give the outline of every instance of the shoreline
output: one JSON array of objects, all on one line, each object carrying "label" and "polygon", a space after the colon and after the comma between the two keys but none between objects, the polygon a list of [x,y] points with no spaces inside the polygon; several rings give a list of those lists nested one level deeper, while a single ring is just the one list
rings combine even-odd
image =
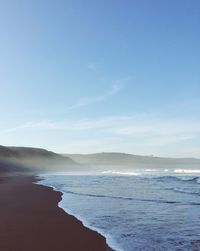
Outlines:
[{"label": "shoreline", "polygon": [[117,250],[121,251],[121,250],[116,244],[113,240],[112,237],[103,232],[102,230],[94,227],[89,224],[89,222],[84,219],[79,215],[73,212],[68,208],[65,207],[62,202],[62,198],[64,194],[65,193],[61,190],[58,190],[57,188],[52,185],[48,184],[48,185],[41,182],[46,179],[42,176],[39,176],[38,174],[37,178],[38,178],[35,184],[42,185],[40,186],[48,187],[53,189],[53,191],[61,193],[61,199],[58,203],[58,207],[62,209],[67,214],[73,217],[82,223],[84,227],[96,233],[104,238],[109,249],[107,250],[110,251],[117,251]]},{"label": "shoreline", "polygon": [[62,197],[62,192],[54,191],[53,188],[41,185],[35,183],[41,179],[36,176],[16,176],[14,177],[0,177],[0,213],[1,217],[0,232],[0,249],[6,251],[14,250],[17,251],[36,251],[56,251],[54,250],[64,251],[68,250],[73,251],[114,251],[107,245],[105,237],[94,231],[84,226],[82,222],[73,216],[67,213],[61,208],[58,205]]}]

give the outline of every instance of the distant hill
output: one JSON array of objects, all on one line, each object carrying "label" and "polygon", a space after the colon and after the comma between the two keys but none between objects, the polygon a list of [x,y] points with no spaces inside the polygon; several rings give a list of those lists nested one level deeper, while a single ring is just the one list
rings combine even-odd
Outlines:
[{"label": "distant hill", "polygon": [[64,154],[64,156],[66,156],[81,164],[90,165],[106,165],[123,166],[140,167],[144,167],[146,168],[151,167],[155,168],[160,167],[167,168],[179,166],[189,168],[190,166],[193,168],[195,167],[200,168],[200,159],[190,158],[166,158],[162,157],[146,156],[142,156],[123,153],[111,152],[101,152],[103,153],[87,154]]},{"label": "distant hill", "polygon": [[63,156],[51,151],[49,151],[45,149],[40,148],[24,147],[6,147],[10,152],[15,154],[17,156],[23,158],[48,158],[67,160],[71,163],[75,163],[68,157],[63,157]]},{"label": "distant hill", "polygon": [[7,147],[3,146],[0,145],[0,158],[15,157],[17,157],[17,153],[13,150]]},{"label": "distant hill", "polygon": [[0,171],[6,171],[4,170],[11,171],[15,171],[19,170],[20,171],[24,170],[29,171],[62,171],[73,170],[79,166],[77,163],[68,157],[65,157],[50,151],[48,151],[44,149],[37,148],[21,147],[10,147],[0,146]]},{"label": "distant hill", "polygon": [[164,168],[168,169],[172,168],[189,169],[200,169],[200,159],[190,158],[166,158],[150,156],[142,156],[130,154],[113,152],[106,152],[91,154],[58,154],[44,149],[27,147],[10,147],[0,146],[0,172],[25,172],[29,171],[34,172],[57,171],[87,171],[104,169],[107,166],[114,166],[114,169],[118,169],[120,170],[128,168],[128,169],[137,168]]},{"label": "distant hill", "polygon": [[0,173],[13,172],[11,173],[16,172],[24,172],[27,170],[24,167],[18,164],[10,163],[12,162],[4,161],[0,160]]}]

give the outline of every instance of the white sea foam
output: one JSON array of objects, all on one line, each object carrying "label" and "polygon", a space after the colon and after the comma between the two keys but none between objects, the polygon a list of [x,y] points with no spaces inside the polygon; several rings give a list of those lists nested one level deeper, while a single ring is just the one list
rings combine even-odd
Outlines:
[{"label": "white sea foam", "polygon": [[[115,241],[113,240],[112,236],[106,233],[102,230],[94,227],[84,218],[82,217],[78,214],[72,211],[68,208],[66,206],[63,202],[63,200],[60,201],[62,202],[59,202],[58,206],[64,210],[64,211],[70,215],[72,215],[77,219],[82,222],[83,225],[88,228],[96,232],[105,237],[106,241],[106,242],[110,248],[111,247],[113,250],[118,251],[124,251],[120,248],[119,248]],[[64,196],[63,194],[62,197]]]},{"label": "white sea foam", "polygon": [[142,174],[140,173],[135,172],[131,172],[125,171],[126,172],[112,170],[108,170],[106,171],[102,171],[102,174],[106,174],[117,175],[132,176],[137,176]]},{"label": "white sea foam", "polygon": [[111,247],[113,250],[118,251],[125,251],[119,247],[113,239],[112,236],[106,233],[101,229],[96,228],[91,225],[86,219],[82,217],[78,214],[68,208],[63,201],[63,198],[65,194],[65,191],[59,189],[55,186],[50,184],[46,184],[44,177],[49,177],[46,175],[41,175],[40,177],[44,179],[37,182],[35,183],[37,184],[50,187],[53,188],[54,191],[62,192],[61,200],[58,204],[58,208],[59,207],[65,211],[68,214],[73,216],[77,219],[82,222],[82,223],[85,227],[90,229],[96,232],[106,238],[106,242],[110,248]]},{"label": "white sea foam", "polygon": [[200,173],[200,169],[176,169],[175,168],[174,173]]},{"label": "white sea foam", "polygon": [[158,170],[154,169],[145,169],[145,172],[156,172]]}]

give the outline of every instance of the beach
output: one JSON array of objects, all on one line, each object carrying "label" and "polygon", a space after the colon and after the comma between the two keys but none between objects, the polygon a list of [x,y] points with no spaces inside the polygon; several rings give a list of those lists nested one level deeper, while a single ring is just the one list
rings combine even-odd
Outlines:
[{"label": "beach", "polygon": [[117,251],[156,251],[160,250],[171,251],[175,251],[179,250],[186,251],[191,250],[195,251],[200,250],[200,242],[199,238],[200,226],[198,219],[200,218],[200,175],[193,169],[190,174],[177,174],[176,168],[167,171],[164,169],[157,170],[143,169],[138,169],[123,171],[116,174],[98,175],[74,175],[46,173],[38,183],[52,187],[56,190],[63,193],[62,200],[59,204],[60,207],[80,220],[83,224],[91,229],[97,230],[97,232],[106,237],[106,241],[110,247]]},{"label": "beach", "polygon": [[58,204],[61,199],[62,193],[54,191],[52,188],[42,186],[34,183],[37,179],[36,177],[24,176],[16,176],[14,177],[0,177],[0,214],[1,218],[0,231],[0,250],[5,251],[86,251],[111,251],[111,249],[107,246],[105,238],[99,234],[83,226],[83,224],[74,217],[65,213],[63,209],[59,208]]}]

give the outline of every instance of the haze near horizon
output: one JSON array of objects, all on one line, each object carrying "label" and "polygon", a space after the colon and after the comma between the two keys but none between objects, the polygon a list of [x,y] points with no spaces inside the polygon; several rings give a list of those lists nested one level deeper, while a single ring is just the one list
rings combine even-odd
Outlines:
[{"label": "haze near horizon", "polygon": [[1,116],[0,131],[0,145],[28,146],[46,148],[55,152],[68,153],[123,152],[141,155],[151,155],[171,157],[193,157],[200,158],[200,70],[200,35],[199,31],[200,15],[200,2],[196,0],[186,1],[177,0],[161,1],[155,0],[129,1],[93,1],[89,0],[65,1],[61,0],[23,1],[8,0],[0,2],[0,55],[0,112]]}]

